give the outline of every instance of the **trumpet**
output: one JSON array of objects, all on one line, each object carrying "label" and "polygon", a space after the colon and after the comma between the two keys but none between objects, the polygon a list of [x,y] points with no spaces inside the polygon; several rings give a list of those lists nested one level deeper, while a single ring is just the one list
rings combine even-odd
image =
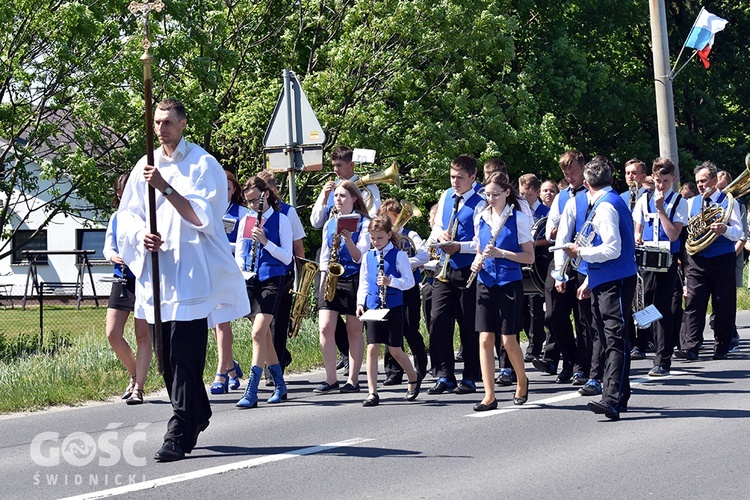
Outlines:
[{"label": "trumpet", "polygon": [[289,337],[293,338],[298,335],[302,320],[311,314],[313,309],[310,303],[310,295],[309,291],[315,275],[320,268],[316,262],[305,260],[297,288],[289,291],[293,296],[293,302],[290,314],[290,322]]},{"label": "trumpet", "polygon": [[[436,267],[439,271],[435,278],[443,282],[447,282],[448,280],[447,276],[450,260],[450,256],[444,250]],[[458,226],[457,220],[458,206],[462,197],[456,196],[447,231],[449,233],[451,240],[455,240],[457,234]]]},{"label": "trumpet", "polygon": [[[514,204],[506,205],[506,206],[501,215],[499,224],[497,229],[488,242],[486,246],[494,246],[499,235],[507,221],[513,210],[515,206]],[[472,271],[468,279],[467,278],[466,288],[468,289],[472,284],[476,278],[478,271]],[[484,261],[484,256],[480,254],[482,264]]]},{"label": "trumpet", "polygon": [[[574,242],[578,247],[590,247],[596,234],[593,225],[592,220],[595,212],[593,209],[591,213],[581,229],[576,235]],[[551,275],[556,281],[560,281],[564,283],[569,280],[567,273],[569,266],[576,270],[580,264],[581,258],[580,256],[573,258],[567,255],[560,270],[552,270]],[[549,251],[552,251],[564,248],[564,246],[558,246],[554,247],[550,247]]]}]

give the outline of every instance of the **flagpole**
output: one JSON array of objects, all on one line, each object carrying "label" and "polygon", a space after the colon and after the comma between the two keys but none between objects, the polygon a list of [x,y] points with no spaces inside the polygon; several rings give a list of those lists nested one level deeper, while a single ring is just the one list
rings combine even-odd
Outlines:
[{"label": "flagpole", "polygon": [[669,76],[671,80],[675,80],[674,79],[695,56],[698,52],[699,51],[695,50],[694,51],[688,60],[681,66],[677,72],[671,72]]},{"label": "flagpole", "polygon": [[[672,69],[670,72],[670,78],[673,79],[676,74],[674,70],[678,63],[682,55],[691,32],[696,25],[698,20],[705,9],[705,7],[702,7],[692,26],[688,33],[688,37],[686,37],[683,43],[680,51]],[[688,61],[694,57],[695,52]],[[680,70],[683,68],[681,66]]]}]

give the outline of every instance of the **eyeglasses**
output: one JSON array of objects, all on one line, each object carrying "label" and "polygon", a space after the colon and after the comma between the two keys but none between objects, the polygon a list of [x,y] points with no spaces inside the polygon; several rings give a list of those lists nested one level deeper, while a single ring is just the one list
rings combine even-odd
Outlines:
[{"label": "eyeglasses", "polygon": [[255,198],[246,200],[248,204],[254,204],[260,201],[261,197],[259,197]]},{"label": "eyeglasses", "polygon": [[494,198],[499,197],[506,192],[502,191],[504,192],[489,192],[485,191],[485,197],[490,198]]}]

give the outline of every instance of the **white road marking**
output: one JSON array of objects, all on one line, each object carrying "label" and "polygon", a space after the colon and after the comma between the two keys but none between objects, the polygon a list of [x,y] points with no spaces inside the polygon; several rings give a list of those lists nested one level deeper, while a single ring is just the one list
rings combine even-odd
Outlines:
[{"label": "white road marking", "polygon": [[[520,406],[511,406],[483,412],[475,412],[471,414],[465,415],[465,417],[476,418],[485,418],[527,409],[539,408],[542,405],[546,405],[573,399],[580,397],[587,397],[580,394],[576,390],[571,392],[539,400],[535,400],[532,404],[528,404]],[[669,375],[662,377],[642,377],[629,380],[631,386],[638,385],[649,382],[658,382],[676,375],[685,375],[687,372],[676,371],[672,370]]]},{"label": "white road marking", "polygon": [[62,500],[84,500],[105,498],[137,491],[145,490],[167,485],[219,474],[231,471],[255,467],[264,464],[284,460],[301,456],[314,454],[337,448],[348,447],[375,440],[371,438],[355,438],[347,440],[320,445],[291,451],[279,454],[262,456],[231,464],[226,464],[199,470],[123,486],[70,497]]}]

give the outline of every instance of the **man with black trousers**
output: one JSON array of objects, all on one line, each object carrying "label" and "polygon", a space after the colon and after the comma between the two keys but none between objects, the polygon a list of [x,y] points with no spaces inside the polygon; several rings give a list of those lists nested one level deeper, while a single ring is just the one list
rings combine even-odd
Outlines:
[{"label": "man with black trousers", "polygon": [[689,218],[700,216],[702,210],[715,206],[719,206],[730,214],[726,223],[722,220],[711,223],[707,229],[718,236],[710,245],[687,258],[686,281],[687,294],[681,333],[681,350],[675,351],[675,357],[689,361],[697,360],[703,333],[708,302],[712,295],[715,316],[714,327],[714,346],[713,359],[725,359],[729,351],[736,320],[735,244],[742,236],[742,227],[735,202],[725,193],[717,189],[717,168],[712,162],[707,161],[695,168],[695,177],[700,195],[692,198],[688,201]]},{"label": "man with black trousers", "polygon": [[[579,324],[579,313],[576,295],[576,290],[579,284],[576,272],[570,269],[569,280],[562,286],[554,279],[555,262],[551,261],[545,284],[545,323],[547,330],[545,347],[541,358],[531,360],[534,367],[539,370],[551,375],[557,374],[560,356],[563,360],[562,370],[556,380],[557,383],[568,383],[573,375],[573,368],[576,357],[576,342],[570,316],[572,311],[576,324]],[[586,160],[581,152],[574,150],[569,150],[560,157],[559,166],[569,185],[556,196],[549,210],[545,235],[551,246],[555,242],[564,207],[568,201],[579,196],[585,197],[586,189],[583,183],[583,168]]]},{"label": "man with black trousers", "polygon": [[589,204],[587,210],[595,215],[591,216],[593,237],[591,246],[579,246],[574,243],[565,245],[564,253],[573,259],[579,257],[587,263],[588,275],[578,292],[579,297],[591,296],[596,329],[601,333],[606,349],[601,401],[589,401],[587,408],[594,413],[603,415],[612,420],[618,420],[621,412],[627,411],[630,394],[629,374],[630,368],[631,330],[625,327],[632,321],[632,302],[636,284],[636,273],[634,229],[632,215],[626,202],[611,188],[613,167],[610,161],[602,156],[596,156],[584,167],[584,178],[589,191]]},{"label": "man with black trousers", "polygon": [[[466,289],[466,284],[471,271],[470,267],[477,252],[474,236],[474,218],[486,205],[484,199],[476,192],[474,184],[477,171],[476,159],[468,155],[462,155],[451,161],[450,172],[451,187],[442,194],[438,204],[437,214],[430,239],[439,243],[443,254],[437,268],[433,285],[430,330],[430,352],[438,382],[428,390],[428,394],[440,394],[454,391],[459,394],[476,393],[476,381],[481,379],[478,335],[474,328],[476,300],[476,282]],[[464,369],[462,380],[458,384],[455,374],[455,359],[453,345],[454,326],[458,322],[463,350]]]},{"label": "man with black trousers", "polygon": [[[153,458],[162,462],[181,460],[194,449],[199,433],[208,428],[211,411],[203,378],[209,327],[250,314],[250,306],[242,275],[233,258],[222,220],[227,204],[227,176],[217,160],[198,145],[185,141],[182,134],[187,124],[185,108],[179,101],[169,99],[159,103],[154,114],[154,130],[162,146],[155,151],[155,165],[147,165],[146,157],[141,159],[131,173],[122,197],[118,215],[119,226],[118,243],[124,261],[137,277],[135,317],[147,319],[154,335],[155,307],[160,307],[162,357],[164,365],[164,379],[173,410],[163,444]],[[149,232],[148,185],[161,193],[156,199],[157,233]],[[154,276],[151,262],[152,253],[158,253],[160,276]],[[155,304],[152,285],[156,279],[161,285],[160,303]]]}]

